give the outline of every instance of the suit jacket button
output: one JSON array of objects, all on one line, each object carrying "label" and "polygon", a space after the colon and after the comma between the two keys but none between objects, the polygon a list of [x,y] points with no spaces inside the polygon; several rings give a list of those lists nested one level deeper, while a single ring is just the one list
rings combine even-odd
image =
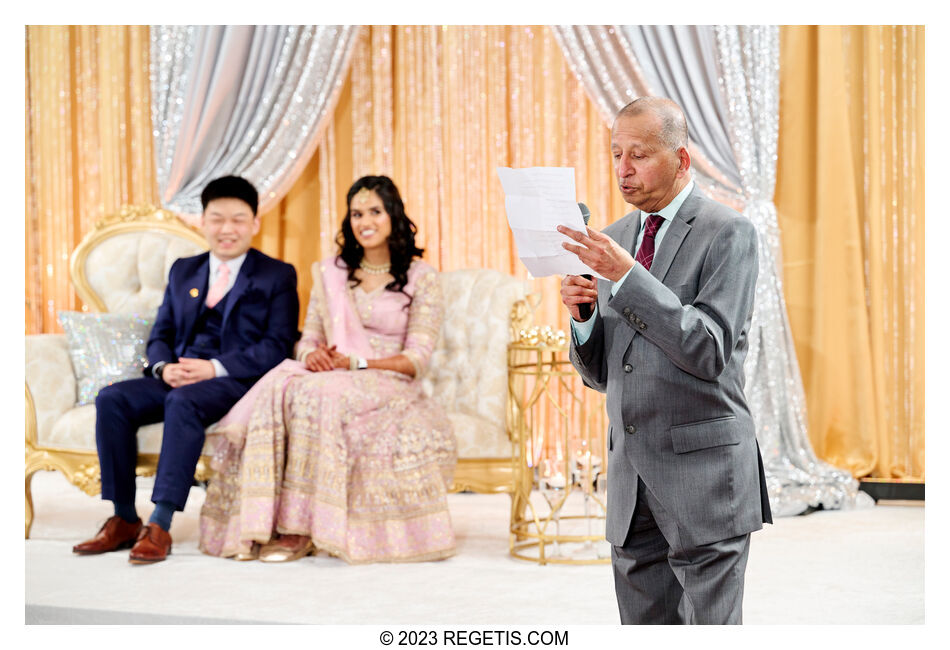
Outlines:
[{"label": "suit jacket button", "polygon": [[629,307],[625,307],[622,311],[623,315],[628,316],[630,313],[630,309]]},{"label": "suit jacket button", "polygon": [[632,365],[628,364],[625,364],[623,368],[624,370],[624,372],[628,373],[632,372],[633,368]]},{"label": "suit jacket button", "polygon": [[646,323],[642,322],[639,322],[639,327],[641,330],[645,330],[647,327]]},{"label": "suit jacket button", "polygon": [[626,433],[629,434],[635,434],[636,432],[636,427],[633,425],[627,425],[625,428]]}]

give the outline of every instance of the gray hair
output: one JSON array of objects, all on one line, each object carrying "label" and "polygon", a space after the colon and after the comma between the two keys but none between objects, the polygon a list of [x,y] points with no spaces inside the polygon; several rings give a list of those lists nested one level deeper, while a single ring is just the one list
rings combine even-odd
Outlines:
[{"label": "gray hair", "polygon": [[656,135],[662,144],[675,152],[681,147],[688,147],[688,129],[685,115],[680,107],[671,99],[660,97],[645,96],[632,101],[621,109],[616,116],[615,121],[621,117],[634,116],[646,113],[654,114],[661,119],[661,130]]}]

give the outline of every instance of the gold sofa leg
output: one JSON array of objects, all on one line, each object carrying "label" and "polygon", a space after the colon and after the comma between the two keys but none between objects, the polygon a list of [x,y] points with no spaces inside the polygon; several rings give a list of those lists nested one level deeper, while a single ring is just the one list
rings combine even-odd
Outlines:
[{"label": "gold sofa leg", "polygon": [[29,385],[25,383],[25,464],[26,468],[25,479],[26,518],[25,525],[25,538],[28,540],[33,521],[33,506],[31,490],[32,475],[39,469],[34,462],[36,454],[35,447],[37,434],[36,411]]},{"label": "gold sofa leg", "polygon": [[25,538],[29,540],[33,519],[33,505],[31,491],[31,482],[34,472],[27,471],[25,478],[25,506],[26,510],[25,531]]}]

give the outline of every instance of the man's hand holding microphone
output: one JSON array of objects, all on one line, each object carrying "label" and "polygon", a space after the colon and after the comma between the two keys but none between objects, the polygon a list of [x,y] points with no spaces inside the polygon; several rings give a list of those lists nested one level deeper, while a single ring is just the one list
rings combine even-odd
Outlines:
[{"label": "man's hand holding microphone", "polygon": [[[581,261],[603,277],[615,282],[622,278],[635,263],[634,258],[623,248],[612,239],[588,226],[585,233],[562,226],[556,229],[581,245],[562,243],[565,249],[576,254]],[[567,275],[562,279],[561,288],[562,301],[575,321],[583,322],[589,319],[598,296],[597,283],[590,275]],[[586,225],[589,221],[590,213],[585,204],[578,203]]]}]

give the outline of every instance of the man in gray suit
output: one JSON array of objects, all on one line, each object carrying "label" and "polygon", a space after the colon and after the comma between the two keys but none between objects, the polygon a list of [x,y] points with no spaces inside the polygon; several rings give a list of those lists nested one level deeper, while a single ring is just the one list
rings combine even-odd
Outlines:
[{"label": "man in gray suit", "polygon": [[[612,544],[612,562],[621,623],[741,623],[741,605],[750,534],[772,520],[753,421],[743,391],[743,369],[758,266],[756,233],[749,219],[703,195],[691,180],[686,117],[672,100],[644,97],[623,108],[614,121],[611,145],[620,192],[637,210],[599,232],[589,228],[587,233],[558,228],[578,243],[563,245],[608,281],[566,276],[560,294],[572,317],[571,360],[587,385],[607,394],[608,434],[607,540]],[[579,304],[594,311],[583,320]]]}]

